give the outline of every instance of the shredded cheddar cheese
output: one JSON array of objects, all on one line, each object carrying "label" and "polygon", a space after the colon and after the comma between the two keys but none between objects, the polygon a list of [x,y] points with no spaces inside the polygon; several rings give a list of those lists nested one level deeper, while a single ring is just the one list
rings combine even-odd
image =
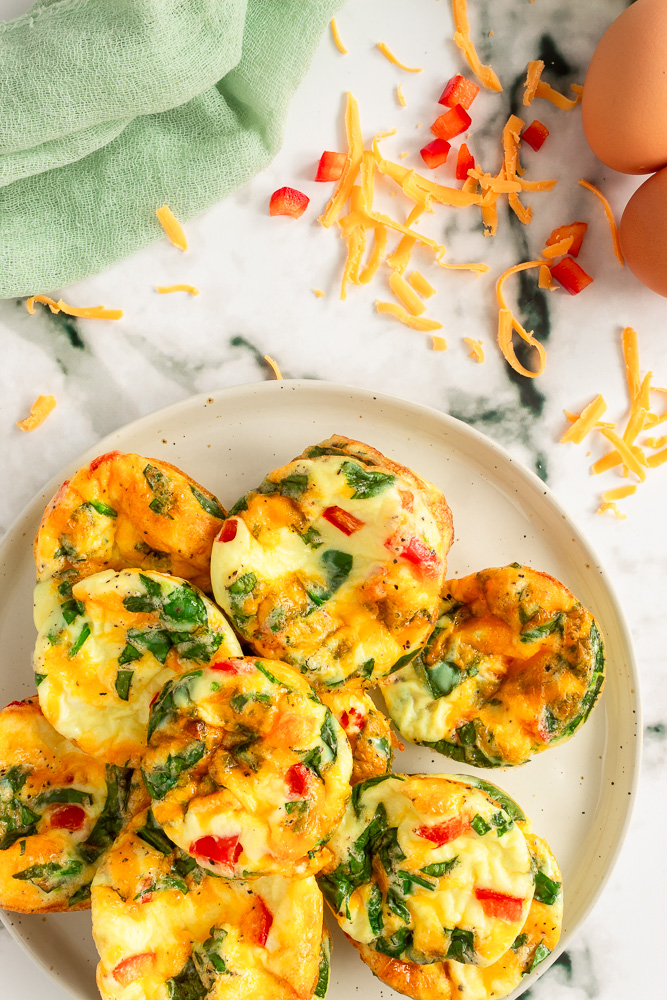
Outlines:
[{"label": "shredded cheddar cheese", "polygon": [[641,383],[639,371],[638,338],[636,330],[630,327],[625,327],[622,333],[622,343],[626,372],[626,377],[631,403],[638,397]]},{"label": "shredded cheddar cheese", "polygon": [[196,296],[200,294],[199,289],[192,285],[186,284],[175,284],[170,286],[156,286],[156,291],[161,294],[168,294],[178,292],[186,292],[192,296]]},{"label": "shredded cheddar cheese", "polygon": [[572,110],[581,100],[581,94],[577,93],[576,99],[572,100],[559,93],[544,81],[540,80],[537,85],[535,95],[536,97],[548,100],[558,108],[562,110]]},{"label": "shredded cheddar cheese", "polygon": [[614,502],[603,502],[600,506],[597,511],[598,514],[602,514],[607,511],[611,511],[619,520],[627,520],[627,515],[621,512]]},{"label": "shredded cheddar cheese", "polygon": [[667,444],[667,436],[662,436],[660,437],[654,437],[646,438],[645,445],[653,449],[659,449],[664,448]]},{"label": "shredded cheddar cheese", "polygon": [[436,294],[436,290],[419,271],[413,271],[408,277],[408,281],[413,288],[424,298],[429,298]]},{"label": "shredded cheddar cheese", "polygon": [[321,298],[325,297],[326,293],[322,290],[318,288],[313,288],[313,293],[317,298]]},{"label": "shredded cheddar cheese", "polygon": [[552,291],[557,289],[559,287],[553,279],[550,269],[545,263],[539,270],[538,287],[542,290],[548,290]]},{"label": "shredded cheddar cheese", "polygon": [[407,102],[402,89],[402,85],[399,83],[396,89],[396,93],[398,104],[402,107],[407,107]]},{"label": "shredded cheddar cheese", "polygon": [[395,271],[390,275],[389,282],[392,291],[397,298],[412,316],[418,316],[426,311],[426,306],[414,290],[403,277],[402,275]]},{"label": "shredded cheddar cheese", "polygon": [[405,325],[415,330],[423,332],[431,332],[442,328],[442,324],[434,320],[422,317],[413,316],[401,306],[395,303],[377,300],[375,304],[377,312],[381,314],[391,315]]},{"label": "shredded cheddar cheese", "polygon": [[647,466],[651,468],[656,468],[667,462],[667,448],[647,458]]},{"label": "shredded cheddar cheese", "polygon": [[571,247],[574,241],[574,237],[570,236],[563,239],[554,244],[545,246],[541,252],[541,256],[547,259],[550,259],[567,254]]},{"label": "shredded cheddar cheese", "polygon": [[337,23],[335,18],[331,18],[330,24],[333,40],[336,46],[341,54],[347,54],[348,52],[341,39]]},{"label": "shredded cheddar cheese", "polygon": [[182,227],[169,207],[165,204],[156,210],[156,215],[165,233],[172,244],[183,251],[187,250],[188,246],[186,237]]},{"label": "shredded cheddar cheese", "polygon": [[363,143],[359,115],[358,103],[352,94],[348,91],[345,118],[345,122],[348,150],[348,156],[336,188],[323,214],[319,220],[323,226],[330,227],[338,218],[345,203],[349,198],[360,168],[363,152]]},{"label": "shredded cheddar cheese", "polygon": [[442,352],[447,350],[447,343],[445,338],[435,335],[432,338],[432,349],[438,352]]},{"label": "shredded cheddar cheese", "polygon": [[[546,352],[542,344],[533,337],[532,333],[527,332],[508,307],[505,300],[503,287],[506,280],[515,273],[537,267],[543,267],[543,261],[528,261],[509,268],[498,279],[496,289],[497,300],[499,309],[497,341],[506,360],[514,370],[528,378],[534,378],[543,373],[546,365]],[[512,341],[513,333],[517,333],[519,337],[536,350],[539,358],[539,367],[537,371],[529,371],[517,359]]]},{"label": "shredded cheddar cheese", "polygon": [[624,260],[621,248],[619,230],[610,205],[607,199],[597,187],[583,179],[579,179],[579,185],[590,191],[599,199],[603,206],[609,225],[615,254],[621,266],[624,267]]},{"label": "shredded cheddar cheese", "polygon": [[461,51],[469,66],[485,88],[497,92],[501,92],[503,88],[496,74],[490,66],[482,64],[470,36],[470,28],[467,9],[467,0],[452,0],[452,10],[455,27],[454,42]]},{"label": "shredded cheddar cheese", "polygon": [[535,98],[537,90],[545,65],[542,60],[533,60],[528,63],[526,81],[524,85],[523,106],[530,106]]},{"label": "shredded cheddar cheese", "polygon": [[16,426],[23,432],[29,432],[41,426],[56,406],[56,398],[52,395],[39,395],[31,407],[29,416],[17,422]]},{"label": "shredded cheddar cheese", "polygon": [[33,314],[35,302],[47,305],[52,313],[62,312],[68,315],[79,318],[114,320],[120,320],[123,316],[123,311],[119,309],[108,309],[102,306],[88,307],[77,307],[68,305],[61,299],[56,302],[52,299],[43,295],[37,295],[27,299],[26,306],[29,313]]},{"label": "shredded cheddar cheese", "polygon": [[464,341],[471,349],[468,357],[479,363],[483,363],[485,359],[484,349],[481,341],[478,341],[465,336]]},{"label": "shredded cheddar cheese", "polygon": [[385,57],[388,61],[403,70],[412,73],[418,73],[423,71],[423,67],[410,67],[401,62],[390,50],[385,43],[380,42],[376,44],[379,50]]},{"label": "shredded cheddar cheese", "polygon": [[265,354],[264,359],[272,370],[277,380],[284,380],[280,369],[278,365],[274,359]]},{"label": "shredded cheddar cheese", "polygon": [[602,416],[607,410],[606,400],[599,394],[592,402],[585,407],[580,416],[576,418],[564,435],[560,438],[560,443],[566,443],[570,442],[580,444],[590,431],[595,427]]}]

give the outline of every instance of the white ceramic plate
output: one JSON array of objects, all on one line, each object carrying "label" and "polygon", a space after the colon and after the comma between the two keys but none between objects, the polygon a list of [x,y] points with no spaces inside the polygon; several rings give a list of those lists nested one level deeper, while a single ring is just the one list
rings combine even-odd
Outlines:
[{"label": "white ceramic plate", "polygon": [[[610,582],[592,550],[538,478],[515,463],[509,454],[468,426],[444,414],[379,394],[320,382],[281,381],[226,389],[212,396],[198,396],[148,416],[107,437],[46,486],[13,525],[0,547],[0,648],[4,653],[0,677],[0,704],[33,693],[31,595],[34,577],[31,543],[45,505],[63,478],[96,455],[117,448],[171,461],[215,492],[223,504],[230,507],[243,492],[259,483],[265,473],[335,432],[365,441],[435,482],[445,493],[454,515],[455,541],[449,558],[449,576],[518,560],[559,577],[595,615],[604,634],[607,657],[607,680],[603,698],[584,728],[565,746],[543,753],[522,768],[484,771],[483,775],[508,791],[528,813],[536,833],[548,838],[564,874],[565,916],[559,951],[566,946],[597,898],[614,864],[629,821],[639,763],[639,703],[637,678],[628,630]],[[94,972],[97,959],[90,932],[89,913],[35,917],[5,914],[7,926],[26,951],[70,993],[81,1000],[98,1000]],[[329,1000],[346,1000],[360,985],[368,1000],[387,996],[386,988],[361,965],[355,952],[334,929],[334,955]],[[395,759],[395,770],[437,772],[474,771],[422,748],[410,746]],[[523,982],[515,997],[549,966],[558,951]]]}]

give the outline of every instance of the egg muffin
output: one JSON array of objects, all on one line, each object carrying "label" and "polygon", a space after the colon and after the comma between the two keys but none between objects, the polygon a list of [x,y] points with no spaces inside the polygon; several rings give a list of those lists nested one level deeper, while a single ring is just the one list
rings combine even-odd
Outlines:
[{"label": "egg muffin", "polygon": [[377,709],[370,696],[358,684],[351,687],[333,689],[319,688],[318,694],[323,703],[330,709],[344,730],[351,747],[353,764],[351,781],[353,785],[372,777],[387,773],[391,770],[394,748],[402,750],[402,745],[396,740],[387,717]]},{"label": "egg muffin", "polygon": [[523,832],[497,797],[457,776],[386,775],[356,785],[344,819],[328,845],[335,858],[317,875],[319,884],[343,931],[355,941],[396,960],[425,964],[450,960],[482,966],[494,964],[510,947],[526,921],[534,892],[531,855]]},{"label": "egg muffin", "polygon": [[78,580],[102,571],[136,567],[170,573],[188,580],[200,589],[210,593],[210,547],[226,513],[216,498],[206,489],[169,463],[136,455],[113,451],[95,459],[62,485],[46,508],[34,544],[38,584],[35,606],[37,628],[59,597],[69,598],[71,585]]},{"label": "egg muffin", "polygon": [[268,474],[260,486],[239,499],[213,543],[211,570],[215,598],[257,654],[282,660],[298,668],[316,686],[335,687],[354,677],[369,686],[419,649],[434,625],[452,534],[451,513],[442,494],[432,484],[368,446],[337,435],[306,450],[296,460]]},{"label": "egg muffin", "polygon": [[522,765],[534,754],[567,741],[587,719],[601,693],[604,681],[604,650],[600,632],[593,617],[563,584],[546,574],[516,563],[506,567],[488,569],[445,583],[436,628],[420,655],[383,682],[383,694],[394,724],[406,739],[429,747],[456,760],[483,767]]},{"label": "egg muffin", "polygon": [[0,711],[0,908],[27,913],[65,912],[90,908],[90,884],[101,857],[131,816],[149,800],[139,778],[133,771],[105,764],[86,755],[54,730],[41,713],[37,697],[15,702]]},{"label": "egg muffin", "polygon": [[189,582],[164,574],[136,569],[101,572],[74,583],[70,598],[58,605],[45,620],[38,636],[33,660],[41,708],[54,727],[88,754],[121,766],[136,766],[145,749],[150,704],[167,680],[200,664],[208,664],[217,657],[236,656],[242,652],[233,632],[221,611]]},{"label": "egg muffin", "polygon": [[554,949],[559,939],[562,920],[562,903],[561,878],[557,863],[550,849],[544,840],[524,831],[535,869],[535,891],[525,924],[506,953],[494,963],[484,968],[451,960],[427,965],[399,961],[350,939],[374,974],[393,989],[416,1000],[494,1000],[502,1000],[518,986],[524,976],[534,970]]},{"label": "egg muffin", "polygon": [[138,815],[105,856],[92,886],[93,935],[100,957],[96,979],[103,1000],[204,1000],[205,996],[221,1000],[311,1000],[319,983],[322,948],[322,896],[313,877],[293,881],[277,876],[260,877],[251,882],[223,880],[212,875],[170,841],[149,811]]},{"label": "egg muffin", "polygon": [[267,874],[309,874],[322,865],[319,848],[328,840],[344,812],[350,796],[351,752],[342,728],[300,675],[283,663],[253,658],[238,658],[218,661],[210,668],[192,672],[167,683],[153,707],[148,728],[149,748],[142,763],[144,781],[153,801],[153,813],[169,837],[202,865],[222,877],[237,878]]}]

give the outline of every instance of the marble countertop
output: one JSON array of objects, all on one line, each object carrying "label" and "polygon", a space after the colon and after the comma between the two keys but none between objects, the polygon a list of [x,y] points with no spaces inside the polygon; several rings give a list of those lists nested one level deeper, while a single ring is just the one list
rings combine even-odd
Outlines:
[{"label": "marble countertop", "polygon": [[[542,151],[522,156],[531,178],[558,177],[553,194],[531,193],[535,221],[525,228],[502,206],[497,237],[484,240],[476,213],[441,208],[423,223],[424,230],[446,244],[451,262],[483,259],[492,267],[488,276],[442,270],[418,250],[412,260],[437,289],[427,314],[441,321],[449,349],[434,353],[429,337],[374,313],[374,300],[391,298],[384,274],[369,286],[350,288],[346,302],[337,298],[344,256],[342,240],[316,223],[329,189],[311,181],[320,150],[342,148],[342,94],[351,89],[359,100],[365,141],[387,127],[399,130],[382,148],[406,166],[422,169],[418,149],[427,142],[442,84],[456,71],[466,72],[451,41],[451,14],[445,0],[350,0],[337,20],[350,54],[341,57],[328,34],[292,106],[283,149],[271,166],[229,199],[186,226],[191,250],[183,256],[164,240],[104,273],[60,291],[66,302],[123,307],[125,315],[119,323],[76,320],[42,311],[31,317],[23,300],[0,302],[3,360],[0,370],[0,437],[4,471],[0,500],[0,532],[4,532],[32,496],[59,470],[105,434],[138,417],[191,395],[273,377],[263,355],[276,359],[285,377],[321,379],[383,391],[451,413],[489,435],[544,480],[596,549],[617,590],[632,630],[642,687],[645,757],[629,835],[604,892],[569,947],[530,991],[533,1000],[625,1000],[629,996],[653,995],[662,978],[661,951],[667,876],[654,859],[657,832],[666,821],[667,699],[663,676],[664,510],[665,467],[651,472],[636,494],[621,503],[626,520],[596,513],[601,491],[624,483],[612,472],[591,478],[589,465],[606,450],[601,439],[577,447],[558,443],[567,423],[562,410],[580,411],[598,392],[605,394],[609,419],[622,422],[629,409],[620,338],[625,324],[638,329],[641,371],[653,370],[656,385],[667,386],[667,342],[663,335],[666,301],[643,289],[615,259],[601,205],[575,182],[582,176],[603,187],[618,217],[637,181],[607,171],[584,145],[579,109],[563,113],[542,100],[526,110],[529,121],[538,116],[552,132]],[[475,105],[471,147],[488,171],[499,168],[499,135],[530,58],[545,57],[548,80],[561,91],[582,80],[597,38],[626,4],[621,0],[478,0],[469,4],[481,55],[492,63],[506,87],[502,95],[482,94]],[[495,346],[495,278],[509,265],[535,257],[553,227],[577,218],[590,222],[581,262],[596,282],[578,297],[536,291],[526,282],[522,316],[549,351],[546,372],[534,381],[513,374]],[[6,1000],[65,997],[0,926],[0,961]],[[267,216],[270,192],[285,184],[303,189],[313,201],[301,221]],[[59,405],[41,429],[27,435],[14,428],[39,393],[53,393]],[[202,291],[198,297],[156,295],[155,285],[190,281]],[[385,61],[374,46],[381,39],[420,74],[407,74]],[[483,365],[469,358],[464,336],[483,341],[486,355]],[[453,181],[449,164],[435,175],[445,184]],[[405,109],[395,99],[399,82],[407,100]]]}]

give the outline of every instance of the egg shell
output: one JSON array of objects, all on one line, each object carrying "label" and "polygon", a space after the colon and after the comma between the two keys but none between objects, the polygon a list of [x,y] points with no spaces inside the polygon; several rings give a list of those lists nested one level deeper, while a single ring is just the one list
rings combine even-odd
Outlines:
[{"label": "egg shell", "polygon": [[638,279],[649,288],[667,298],[667,167],[652,176],[639,187],[626,206],[620,224],[621,247],[627,264]]},{"label": "egg shell", "polygon": [[612,24],[603,36],[594,53],[585,79],[582,103],[582,121],[587,140],[596,156],[608,166],[620,172],[632,174],[650,173],[667,165],[667,5],[664,0],[637,0],[634,4],[622,13]]}]

